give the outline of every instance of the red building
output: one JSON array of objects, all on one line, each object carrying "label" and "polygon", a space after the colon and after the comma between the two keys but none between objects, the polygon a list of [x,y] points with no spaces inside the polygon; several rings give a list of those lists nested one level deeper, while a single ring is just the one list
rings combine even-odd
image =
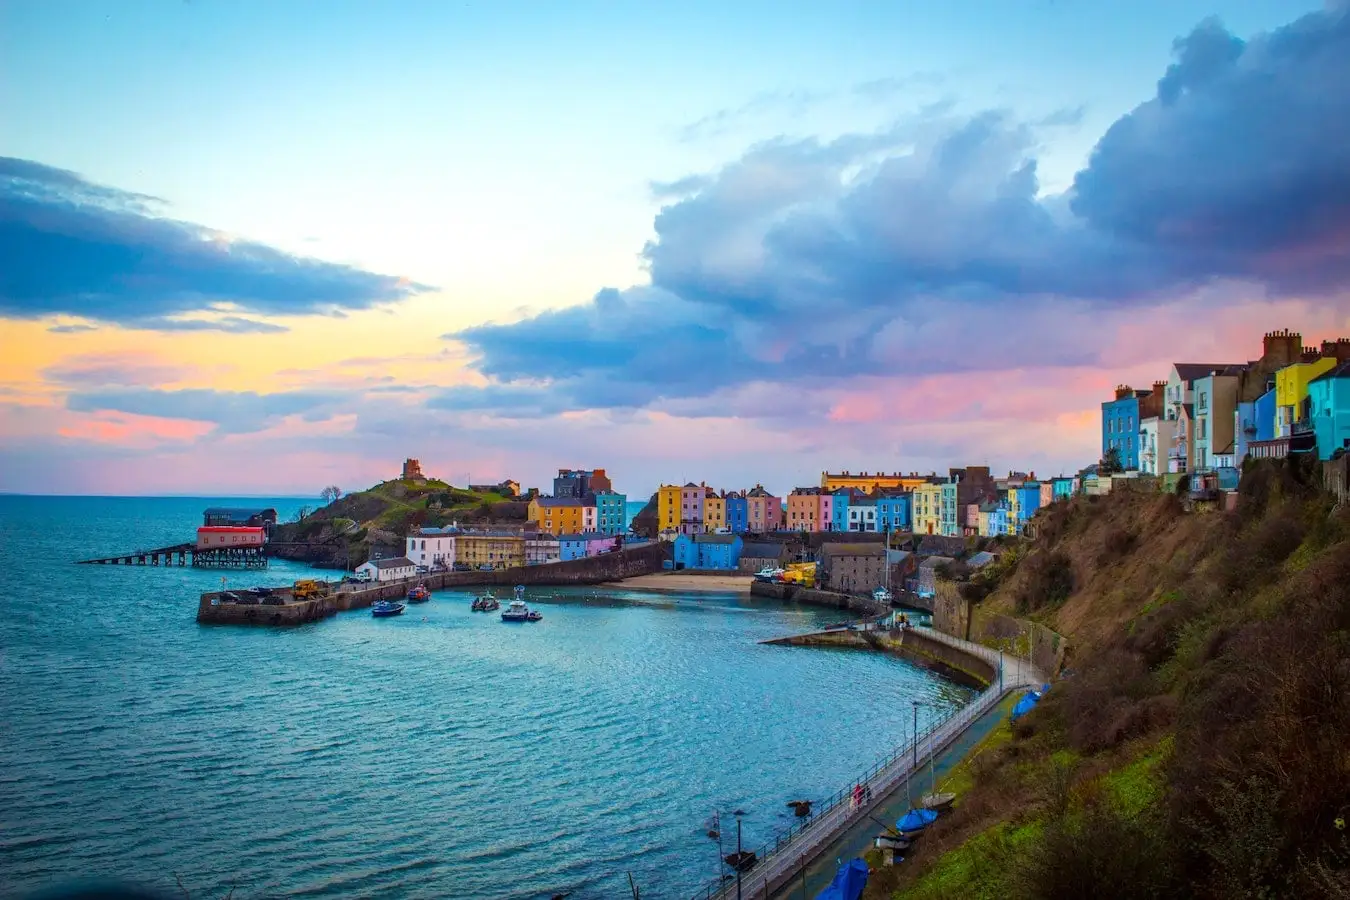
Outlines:
[{"label": "red building", "polygon": [[247,526],[202,526],[197,529],[197,541],[196,545],[198,549],[249,548],[261,548],[264,543],[264,528]]}]

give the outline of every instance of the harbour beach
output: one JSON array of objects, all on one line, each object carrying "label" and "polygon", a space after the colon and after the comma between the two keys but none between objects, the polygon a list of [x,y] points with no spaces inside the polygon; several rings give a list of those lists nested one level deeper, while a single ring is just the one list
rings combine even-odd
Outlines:
[{"label": "harbour beach", "polygon": [[701,574],[681,572],[664,572],[629,578],[601,585],[606,587],[658,592],[701,593],[729,593],[750,594],[753,578],[746,574]]}]

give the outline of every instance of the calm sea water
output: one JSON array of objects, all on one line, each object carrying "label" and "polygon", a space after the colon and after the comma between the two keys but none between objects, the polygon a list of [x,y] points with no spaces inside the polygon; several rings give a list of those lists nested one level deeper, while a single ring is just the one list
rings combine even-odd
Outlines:
[{"label": "calm sea water", "polygon": [[[788,822],[787,799],[825,797],[902,739],[914,697],[946,709],[967,701],[970,693],[896,660],[867,653],[759,646],[757,640],[816,627],[839,613],[778,607],[729,596],[663,596],[582,590],[534,592],[544,622],[517,627],[469,610],[470,594],[447,592],[391,621],[355,612],[291,631],[204,627],[193,622],[198,592],[217,587],[222,573],[183,569],[75,567],[74,559],[178,542],[190,536],[209,500],[0,497],[0,674],[0,896],[21,895],[94,876],[124,879],[175,892],[178,878],[194,898],[297,896],[626,897],[629,871],[646,896],[679,899],[713,876],[717,847],[702,834],[711,811],[743,808],[747,843],[754,844]],[[266,575],[225,573],[231,586],[284,582],[308,570],[277,563]],[[287,515],[300,501],[267,501]]]}]

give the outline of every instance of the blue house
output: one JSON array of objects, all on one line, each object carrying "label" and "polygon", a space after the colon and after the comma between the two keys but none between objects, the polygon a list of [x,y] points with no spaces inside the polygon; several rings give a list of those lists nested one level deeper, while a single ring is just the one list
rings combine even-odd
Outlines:
[{"label": "blue house", "polygon": [[676,569],[696,569],[736,571],[744,542],[739,535],[713,534],[696,534],[694,535],[681,535],[674,541],[674,563]]},{"label": "blue house", "polygon": [[995,509],[989,513],[989,532],[992,536],[1012,534],[1013,532],[1009,529],[1008,508],[1006,501],[1000,501]]},{"label": "blue house", "polygon": [[1127,386],[1118,386],[1115,391],[1115,400],[1101,403],[1102,423],[1101,455],[1103,459],[1112,448],[1118,452],[1122,468],[1126,470],[1137,470],[1139,466],[1139,397],[1149,395],[1148,391],[1136,391]]},{"label": "blue house", "polygon": [[876,499],[877,517],[877,528],[878,532],[901,531],[911,531],[911,495],[907,492],[901,494],[880,497]]},{"label": "blue house", "polygon": [[849,532],[849,508],[852,492],[852,488],[841,488],[833,493],[833,498],[831,518],[829,529],[838,532]]},{"label": "blue house", "polygon": [[1020,533],[1023,527],[1034,515],[1040,509],[1040,486],[1038,482],[1027,482],[1023,486],[1016,488],[1017,498],[1016,521],[1014,525],[1016,533]]},{"label": "blue house", "polygon": [[596,530],[602,533],[612,535],[623,534],[626,529],[627,505],[626,495],[611,491],[603,491],[594,494],[596,510]]},{"label": "blue house", "polygon": [[748,513],[748,501],[744,494],[734,492],[727,494],[725,501],[726,525],[733,534],[742,534],[748,532],[749,528]]},{"label": "blue house", "polygon": [[565,534],[558,537],[560,548],[560,560],[565,561],[586,558],[587,538],[580,534]]},{"label": "blue house", "polygon": [[1342,449],[1350,451],[1350,362],[1341,362],[1335,367],[1310,381],[1308,385],[1309,415],[1315,433],[1318,458],[1327,461],[1335,450]]},{"label": "blue house", "polygon": [[1052,480],[1053,496],[1055,501],[1071,499],[1074,493],[1074,479],[1070,477],[1062,477],[1057,477]]}]

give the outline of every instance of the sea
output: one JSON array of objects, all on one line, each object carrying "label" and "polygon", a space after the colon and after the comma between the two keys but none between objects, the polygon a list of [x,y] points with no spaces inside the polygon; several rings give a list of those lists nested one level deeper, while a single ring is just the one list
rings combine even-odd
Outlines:
[{"label": "sea", "polygon": [[[397,619],[375,619],[361,610],[287,630],[199,625],[193,619],[201,591],[284,583],[320,572],[277,561],[265,572],[76,565],[77,560],[188,541],[208,505],[274,505],[285,520],[305,499],[0,497],[0,738],[0,897],[33,897],[99,878],[191,898],[328,897],[592,898],[630,896],[629,875],[645,898],[686,898],[702,892],[735,834],[730,812],[743,811],[743,843],[756,847],[791,822],[790,799],[824,799],[905,740],[913,700],[922,700],[925,721],[967,703],[972,693],[894,658],[865,652],[761,645],[765,638],[809,630],[840,618],[839,611],[786,606],[730,594],[657,594],[623,590],[533,588],[526,598],[545,613],[537,624],[513,625],[470,611],[471,592],[443,590]],[[723,848],[706,835],[714,812],[722,814]]]}]

